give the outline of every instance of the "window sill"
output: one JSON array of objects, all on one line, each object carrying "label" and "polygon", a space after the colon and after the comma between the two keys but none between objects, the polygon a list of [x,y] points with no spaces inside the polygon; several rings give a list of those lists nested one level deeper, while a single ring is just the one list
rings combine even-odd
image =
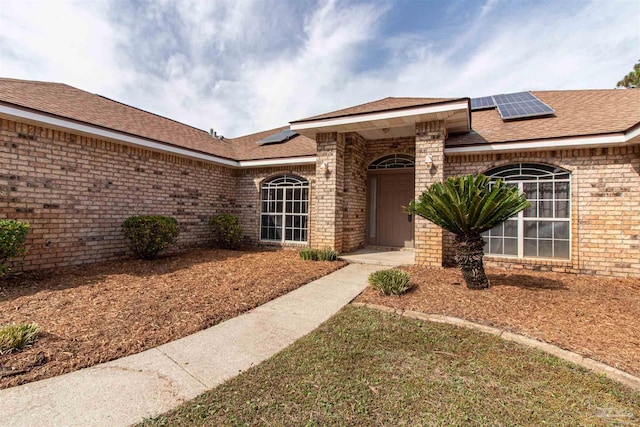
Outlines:
[{"label": "window sill", "polygon": [[573,265],[570,259],[561,259],[539,258],[522,258],[507,256],[485,255],[484,259],[490,262],[506,263],[510,263],[528,265],[540,265],[558,267],[570,267]]}]

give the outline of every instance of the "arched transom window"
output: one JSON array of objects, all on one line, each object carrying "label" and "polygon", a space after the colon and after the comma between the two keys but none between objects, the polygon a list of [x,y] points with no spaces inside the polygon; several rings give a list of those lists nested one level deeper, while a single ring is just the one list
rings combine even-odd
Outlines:
[{"label": "arched transom window", "polygon": [[389,169],[408,168],[413,168],[415,165],[415,159],[413,156],[404,154],[392,154],[380,158],[374,161],[369,165],[368,169],[371,170]]},{"label": "arched transom window", "polygon": [[570,255],[571,212],[570,199],[570,172],[564,169],[542,164],[521,163],[507,165],[489,170],[485,174],[494,180],[501,179],[510,185],[518,187],[531,203],[531,207],[497,227],[483,234],[486,242],[485,253],[493,255],[519,257],[569,259]]},{"label": "arched transom window", "polygon": [[293,175],[282,175],[270,179],[262,183],[261,192],[260,238],[264,241],[291,242],[306,242],[308,233],[309,185],[308,181],[303,178]]}]

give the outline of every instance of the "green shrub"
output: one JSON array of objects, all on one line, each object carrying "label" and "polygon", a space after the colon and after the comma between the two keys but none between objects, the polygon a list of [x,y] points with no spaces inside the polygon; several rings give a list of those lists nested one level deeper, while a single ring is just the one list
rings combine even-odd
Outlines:
[{"label": "green shrub", "polygon": [[0,277],[10,270],[9,263],[14,258],[24,255],[26,252],[24,245],[30,224],[10,219],[0,220]]},{"label": "green shrub", "polygon": [[155,259],[159,253],[169,245],[177,242],[178,232],[178,224],[175,218],[163,216],[144,215],[128,217],[122,224],[122,229],[124,236],[128,242],[128,246],[137,257],[141,259],[150,260]]},{"label": "green shrub", "polygon": [[240,246],[242,230],[238,218],[232,214],[221,214],[211,218],[210,223],[212,230],[214,247],[226,249],[236,249]]},{"label": "green shrub", "polygon": [[378,290],[385,295],[401,295],[410,289],[410,277],[408,273],[404,271],[395,269],[391,269],[389,270],[381,270],[371,273],[368,279],[370,286]]},{"label": "green shrub", "polygon": [[338,258],[338,254],[336,251],[329,249],[318,249],[306,248],[299,251],[300,258],[304,260],[319,261],[336,261]]},{"label": "green shrub", "polygon": [[7,354],[15,350],[19,350],[31,346],[39,333],[39,330],[37,325],[33,323],[22,323],[18,324],[12,324],[0,327],[0,355]]}]

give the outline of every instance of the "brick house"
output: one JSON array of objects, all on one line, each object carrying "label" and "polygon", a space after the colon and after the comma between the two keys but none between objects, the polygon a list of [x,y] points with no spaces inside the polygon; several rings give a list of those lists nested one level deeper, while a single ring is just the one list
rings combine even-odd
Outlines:
[{"label": "brick house", "polygon": [[640,277],[640,90],[543,91],[482,98],[388,98],[292,122],[287,126],[237,138],[225,138],[62,84],[0,78],[0,217],[24,220],[31,224],[26,270],[120,259],[127,253],[119,229],[124,218],[137,214],[162,214],[177,217],[181,229],[179,248],[206,245],[208,238],[208,219],[215,214],[231,212],[240,217],[246,242],[257,245],[330,247],[345,253],[367,246],[415,248],[416,263],[436,267],[452,263],[452,237],[421,218],[410,218],[401,208],[433,182],[458,174],[482,173],[509,181],[526,193],[533,207],[486,234],[487,264],[508,267]]}]

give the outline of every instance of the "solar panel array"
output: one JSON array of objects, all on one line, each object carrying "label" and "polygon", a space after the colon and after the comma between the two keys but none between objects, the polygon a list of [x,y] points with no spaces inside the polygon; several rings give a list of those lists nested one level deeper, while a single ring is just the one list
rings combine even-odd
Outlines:
[{"label": "solar panel array", "polygon": [[262,145],[285,142],[298,135],[299,134],[289,129],[285,129],[274,134],[257,141],[257,144]]},{"label": "solar panel array", "polygon": [[473,98],[471,100],[471,110],[479,110],[484,109],[493,108],[496,106],[492,96],[485,96],[487,97]]},{"label": "solar panel array", "polygon": [[471,99],[471,107],[472,111],[497,107],[497,108],[502,119],[506,120],[530,117],[549,115],[555,112],[553,109],[529,92],[518,92],[520,93],[505,94]]},{"label": "solar panel array", "polygon": [[503,119],[512,119],[545,115],[553,114],[554,110],[529,92],[522,92],[518,93],[493,96],[500,114]]}]

